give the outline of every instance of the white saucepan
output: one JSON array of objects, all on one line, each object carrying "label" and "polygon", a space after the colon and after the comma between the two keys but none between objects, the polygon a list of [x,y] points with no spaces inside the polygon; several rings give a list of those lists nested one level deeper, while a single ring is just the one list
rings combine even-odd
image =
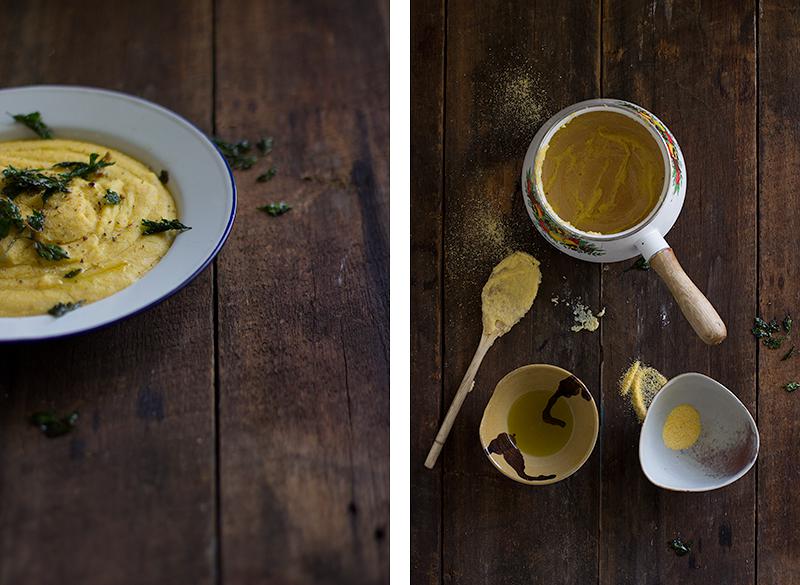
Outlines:
[{"label": "white saucepan", "polygon": [[[686,192],[686,170],[683,155],[673,135],[655,115],[635,104],[617,99],[595,99],[577,103],[562,110],[546,122],[538,132],[529,146],[522,169],[522,191],[526,207],[534,224],[543,237],[559,250],[579,259],[595,262],[616,262],[630,259],[640,255],[649,262],[668,287],[689,323],[704,342],[713,345],[721,343],[727,335],[726,326],[715,309],[684,271],[664,237],[674,224],[681,210]],[[645,127],[654,139],[661,151],[665,167],[664,184],[659,201],[645,219],[631,228],[615,234],[600,234],[581,231],[558,216],[545,198],[541,175],[541,165],[547,145],[556,132],[574,118],[593,111],[611,111],[628,117]]]}]

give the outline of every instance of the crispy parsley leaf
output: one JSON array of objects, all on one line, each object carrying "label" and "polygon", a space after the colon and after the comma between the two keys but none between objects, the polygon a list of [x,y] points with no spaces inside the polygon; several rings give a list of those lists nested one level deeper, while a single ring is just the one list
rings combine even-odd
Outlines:
[{"label": "crispy parsley leaf", "polygon": [[22,193],[41,193],[44,201],[54,194],[60,192],[67,193],[69,180],[63,175],[48,175],[41,173],[42,169],[18,169],[10,165],[2,171],[5,182],[2,193],[12,199]]},{"label": "crispy parsley leaf", "polygon": [[110,205],[118,205],[121,200],[120,194],[110,189],[107,189],[103,199],[104,199],[105,204]]},{"label": "crispy parsley leaf", "polygon": [[20,114],[12,115],[12,117],[15,121],[25,125],[34,132],[41,138],[46,139],[52,139],[53,135],[51,130],[43,121],[40,112],[36,111],[28,114]]},{"label": "crispy parsley leaf", "polygon": [[249,154],[251,147],[249,140],[241,140],[235,143],[227,142],[215,137],[211,139],[220,151],[232,168],[242,170],[250,169],[256,162],[256,157]]},{"label": "crispy parsley leaf", "polygon": [[781,325],[779,325],[777,319],[774,319],[769,322],[759,317],[754,317],[754,325],[750,332],[758,339],[761,339],[765,347],[772,349],[776,349],[780,348],[783,342],[788,338],[792,323],[791,317],[788,314],[784,319],[783,328],[787,335],[783,337],[776,335],[781,329]]},{"label": "crispy parsley leaf", "polygon": [[51,438],[55,438],[67,434],[73,430],[77,423],[79,416],[78,412],[76,411],[65,416],[61,417],[52,412],[37,412],[31,415],[30,420],[31,424],[39,428],[46,437]]},{"label": "crispy parsley leaf", "polygon": [[684,556],[691,552],[692,541],[683,541],[680,537],[676,537],[667,543],[670,548],[674,551],[677,556]]},{"label": "crispy parsley leaf", "polygon": [[115,163],[106,160],[108,153],[102,160],[97,153],[91,153],[88,163],[73,161],[62,162],[54,165],[52,169],[68,169],[63,172],[55,174],[45,174],[41,168],[25,169],[18,169],[10,165],[1,171],[5,180],[2,193],[12,199],[22,193],[41,194],[44,201],[56,193],[60,192],[67,193],[69,189],[69,183],[75,178],[86,178]]},{"label": "crispy parsley leaf", "polygon": [[142,219],[141,226],[142,235],[151,235],[173,230],[185,231],[192,228],[184,225],[177,219],[170,220],[162,218],[161,220],[157,221]]},{"label": "crispy parsley leaf", "polygon": [[0,238],[6,237],[9,233],[12,227],[14,227],[20,230],[24,228],[24,222],[19,209],[17,205],[13,203],[10,199],[2,198],[0,201]]},{"label": "crispy parsley leaf", "polygon": [[258,182],[266,182],[272,179],[277,173],[277,168],[273,166],[265,172],[259,175],[256,180]]},{"label": "crispy parsley leaf", "polygon": [[67,279],[71,279],[74,278],[79,275],[82,271],[83,270],[79,268],[70,271],[65,274],[64,274],[63,278]]},{"label": "crispy parsley leaf", "polygon": [[34,241],[34,246],[39,256],[50,261],[56,261],[69,258],[68,254],[64,249],[57,245],[53,244],[47,244],[36,241]]},{"label": "crispy parsley leaf", "polygon": [[32,230],[38,232],[42,232],[44,225],[45,217],[42,211],[36,209],[26,220],[28,227]]},{"label": "crispy parsley leaf", "polygon": [[98,172],[103,168],[116,164],[108,160],[110,155],[107,152],[101,160],[99,153],[91,153],[89,157],[88,163],[73,161],[62,162],[53,165],[53,168],[66,168],[68,171],[59,175],[68,182],[75,178],[86,178]]},{"label": "crispy parsley leaf", "polygon": [[262,137],[257,141],[256,146],[258,150],[261,154],[263,156],[267,154],[272,151],[273,145],[273,137]]},{"label": "crispy parsley leaf", "polygon": [[796,381],[791,381],[784,385],[784,389],[788,392],[793,392],[800,388],[800,384]]},{"label": "crispy parsley leaf", "polygon": [[83,301],[78,301],[76,302],[58,303],[48,310],[49,314],[56,318],[61,317],[66,314],[79,308],[83,305]]},{"label": "crispy parsley leaf", "polygon": [[638,258],[632,265],[622,271],[625,272],[636,269],[637,270],[646,271],[650,269],[651,267],[650,263],[643,257]]},{"label": "crispy parsley leaf", "polygon": [[169,172],[163,168],[158,176],[159,180],[162,184],[167,184],[169,181]]},{"label": "crispy parsley leaf", "polygon": [[291,207],[284,202],[277,203],[273,203],[263,206],[257,208],[265,212],[271,216],[276,217],[281,215],[291,210]]}]

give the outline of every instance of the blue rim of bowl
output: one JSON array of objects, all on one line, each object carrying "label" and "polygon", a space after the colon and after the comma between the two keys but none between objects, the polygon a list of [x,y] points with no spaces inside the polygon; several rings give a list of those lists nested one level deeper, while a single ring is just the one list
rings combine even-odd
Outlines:
[{"label": "blue rim of bowl", "polygon": [[150,309],[168,299],[183,289],[208,267],[223,247],[232,229],[238,206],[238,193],[232,169],[218,148],[199,127],[182,116],[160,105],[145,99],[125,93],[107,89],[84,86],[49,84],[13,87],[0,90],[0,94],[26,90],[75,90],[88,93],[99,93],[121,98],[138,103],[166,114],[191,127],[207,142],[211,145],[224,164],[227,170],[232,189],[232,206],[227,225],[214,249],[193,273],[167,293],[143,307],[137,310],[96,326],[70,332],[33,338],[0,339],[0,345],[19,343],[32,343],[65,338],[97,331],[136,316]]}]

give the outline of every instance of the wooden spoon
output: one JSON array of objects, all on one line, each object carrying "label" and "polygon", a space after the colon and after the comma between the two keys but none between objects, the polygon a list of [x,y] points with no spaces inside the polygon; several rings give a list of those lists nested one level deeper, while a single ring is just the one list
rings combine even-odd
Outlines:
[{"label": "wooden spoon", "polygon": [[452,402],[426,459],[425,464],[426,468],[433,468],[459,411],[467,395],[474,387],[474,380],[482,361],[489,349],[497,339],[509,331],[529,310],[537,293],[541,277],[538,260],[523,252],[514,252],[499,263],[493,270],[482,292],[483,332],[476,351]]}]

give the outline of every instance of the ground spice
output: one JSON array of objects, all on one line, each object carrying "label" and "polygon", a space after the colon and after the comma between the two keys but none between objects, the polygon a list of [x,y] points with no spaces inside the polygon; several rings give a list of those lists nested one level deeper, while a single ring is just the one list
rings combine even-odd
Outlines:
[{"label": "ground spice", "polygon": [[668,415],[665,421],[662,431],[662,438],[666,446],[673,450],[682,450],[690,448],[696,442],[700,435],[701,431],[701,422],[699,412],[692,406],[688,404],[683,404],[674,408]]},{"label": "ground spice", "polygon": [[639,422],[643,422],[650,404],[657,393],[667,382],[667,378],[654,368],[643,364],[638,360],[634,360],[620,378],[619,385],[619,391],[621,396],[629,398],[631,406],[637,415]]}]

